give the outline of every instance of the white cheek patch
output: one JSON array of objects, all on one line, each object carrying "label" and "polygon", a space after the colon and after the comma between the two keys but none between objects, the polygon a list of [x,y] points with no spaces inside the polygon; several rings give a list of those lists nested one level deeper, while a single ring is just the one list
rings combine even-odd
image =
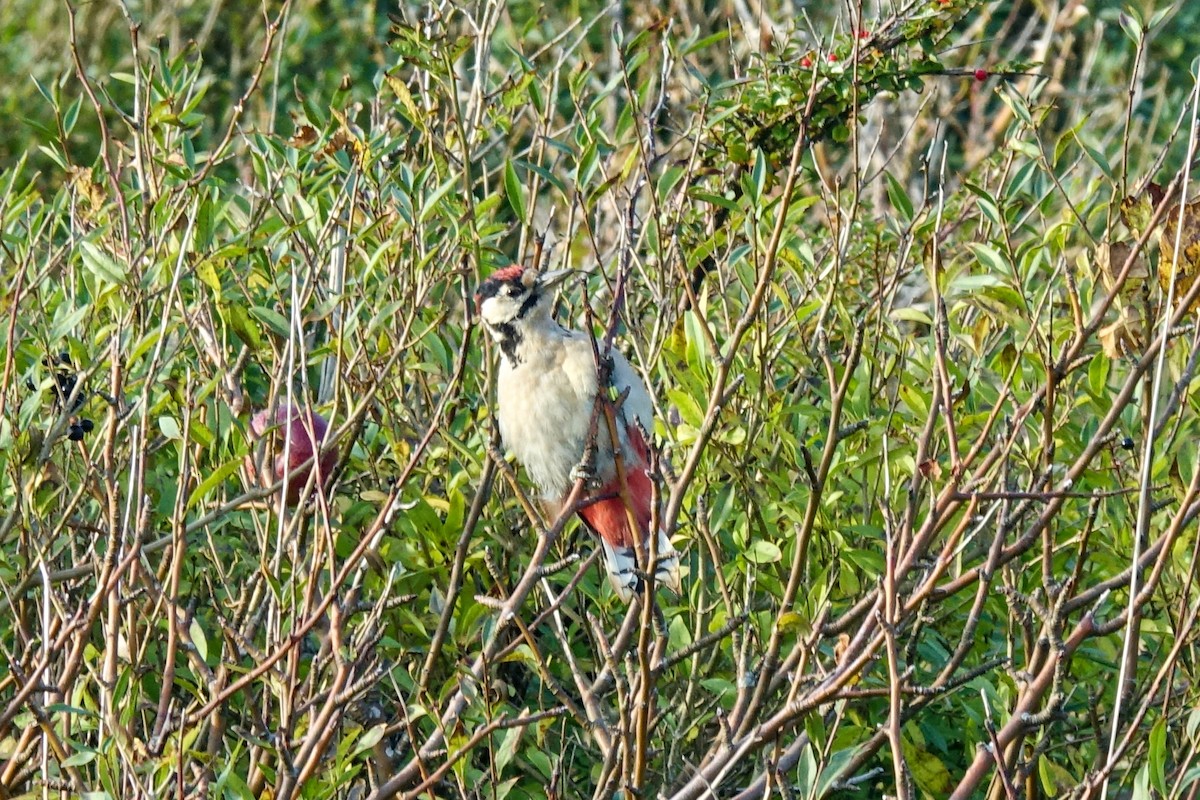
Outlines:
[{"label": "white cheek patch", "polygon": [[501,325],[514,319],[519,313],[520,306],[512,297],[497,294],[484,300],[480,307],[480,315],[482,319],[489,327]]}]

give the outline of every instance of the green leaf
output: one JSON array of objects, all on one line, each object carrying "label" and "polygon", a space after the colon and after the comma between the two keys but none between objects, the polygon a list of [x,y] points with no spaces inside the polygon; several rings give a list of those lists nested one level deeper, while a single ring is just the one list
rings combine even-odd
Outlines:
[{"label": "green leaf", "polygon": [[554,766],[549,756],[541,750],[534,747],[526,748],[525,755],[525,759],[548,779],[554,774]]},{"label": "green leaf", "polygon": [[1149,762],[1151,783],[1161,797],[1166,797],[1168,793],[1165,776],[1165,765],[1167,757],[1166,742],[1166,720],[1160,717],[1152,727],[1149,738]]},{"label": "green leaf", "polygon": [[1200,707],[1192,709],[1189,713],[1185,726],[1185,732],[1188,739],[1191,740],[1195,738],[1200,728]]},{"label": "green leaf", "polygon": [[781,560],[782,556],[781,549],[775,544],[769,541],[759,539],[753,542],[749,548],[745,551],[744,555],[748,561],[757,564],[773,563]]},{"label": "green leaf", "polygon": [[923,310],[915,307],[907,307],[893,310],[889,315],[893,320],[900,321],[914,322],[929,326],[933,326],[933,321],[929,314]]},{"label": "green leaf", "polygon": [[[69,166],[62,156],[55,149],[42,145],[38,145],[37,149],[52,160],[60,169],[65,170],[69,169]],[[43,135],[51,138],[55,135],[54,131],[44,128]],[[25,122],[36,130],[42,127],[35,124],[31,124],[29,120]]]},{"label": "green leaf", "polygon": [[447,193],[456,186],[461,185],[462,180],[456,173],[439,186],[425,198],[422,210],[419,219],[420,223],[426,221],[429,217],[437,208],[439,203]]},{"label": "green leaf", "polygon": [[900,397],[916,416],[923,419],[927,415],[929,406],[926,396],[922,394],[914,387],[906,383],[902,383],[898,388],[898,392]]},{"label": "green leaf", "polygon": [[725,39],[728,35],[728,31],[722,30],[720,32],[709,35],[689,44],[684,47],[681,54],[685,56],[708,49]]},{"label": "green leaf", "polygon": [[31,75],[31,78],[38,91],[51,106],[56,106],[57,104],[54,94],[36,77]]},{"label": "green leaf", "polygon": [[254,351],[261,349],[262,342],[258,327],[251,319],[245,307],[237,303],[229,303],[221,306],[222,315],[239,339]]},{"label": "green leaf", "polygon": [[752,198],[756,205],[760,203],[764,192],[767,170],[767,161],[764,152],[760,149],[755,149],[755,159],[751,175],[752,189],[753,191]]},{"label": "green leaf", "polygon": [[589,143],[584,149],[577,163],[575,171],[575,181],[578,188],[586,187],[590,182],[598,166],[598,160],[599,154],[597,146],[593,143]]},{"label": "green leaf", "polygon": [[1095,146],[1090,144],[1076,132],[1074,138],[1089,157],[1110,181],[1115,180],[1109,161],[1101,151]]},{"label": "green leaf", "polygon": [[541,177],[545,182],[553,186],[561,192],[566,193],[568,190],[563,181],[552,171],[532,163],[521,162],[524,167]]},{"label": "green leaf", "polygon": [[179,424],[173,417],[167,416],[162,416],[158,418],[158,426],[163,435],[168,439],[177,440],[183,438]]},{"label": "green leaf", "polygon": [[809,714],[805,717],[804,724],[804,728],[809,737],[810,741],[816,750],[823,752],[825,748],[828,734],[821,712],[814,712]]},{"label": "green leaf", "polygon": [[505,768],[512,760],[515,755],[524,727],[522,726],[514,726],[506,730],[501,740],[500,745],[496,752],[496,767],[498,772],[502,773]]},{"label": "green leaf", "polygon": [[1176,796],[1184,796],[1183,791],[1193,784],[1200,780],[1200,766],[1196,766],[1188,770],[1183,777],[1178,786],[1180,794]]},{"label": "green leaf", "polygon": [[262,306],[252,306],[249,311],[250,315],[265,325],[275,334],[281,338],[286,339],[290,334],[290,327],[287,319],[280,313],[272,309]]},{"label": "green leaf", "polygon": [[883,574],[885,567],[884,555],[876,551],[857,548],[848,548],[842,554],[867,574],[873,577]]},{"label": "green leaf", "polygon": [[782,613],[778,618],[778,626],[780,630],[796,630],[807,631],[809,626],[809,620],[803,615],[793,611]]},{"label": "green leaf", "polygon": [[972,242],[968,244],[980,264],[987,269],[989,273],[1008,276],[1012,274],[1012,269],[1005,258],[995,248],[988,244]]},{"label": "green leaf", "polygon": [[196,276],[206,285],[211,289],[216,297],[220,297],[222,289],[221,283],[215,267],[211,259],[203,259],[196,267]]},{"label": "green leaf", "polygon": [[191,420],[189,430],[191,436],[191,440],[203,447],[209,447],[214,443],[215,437],[209,427],[202,422],[197,414]]},{"label": "green leaf", "polygon": [[208,641],[205,633],[197,618],[193,617],[190,622],[189,627],[189,632],[192,643],[195,647],[199,656],[202,661],[207,661],[208,653]]},{"label": "green leaf", "polygon": [[833,788],[834,784],[842,778],[851,765],[859,750],[859,746],[852,746],[833,753],[820,775],[815,797],[823,797]]},{"label": "green leaf", "polygon": [[73,130],[77,121],[83,98],[81,93],[67,109],[63,117],[63,129],[69,135]]},{"label": "green leaf", "polygon": [[1108,357],[1101,353],[1096,353],[1092,358],[1088,370],[1088,382],[1090,392],[1098,398],[1103,397],[1107,382],[1111,363]]},{"label": "green leaf", "polygon": [[723,196],[697,189],[692,189],[687,192],[690,197],[710,203],[724,208],[730,211],[738,211],[738,206],[736,202]]},{"label": "green leaf", "polygon": [[1039,759],[1038,769],[1040,782],[1047,797],[1059,797],[1073,786],[1075,781],[1068,771],[1055,763],[1044,754]]},{"label": "green leaf", "polygon": [[1131,7],[1127,6],[1125,10],[1119,14],[1118,19],[1120,26],[1135,45],[1139,44],[1144,34],[1144,30],[1141,19],[1136,11]]},{"label": "green leaf", "polygon": [[388,727],[386,723],[380,723],[369,729],[356,743],[354,750],[355,755],[362,753],[374,747],[384,736]]},{"label": "green leaf", "polygon": [[[1002,82],[998,93],[1002,101],[1007,105],[1017,118],[1021,120],[1026,126],[1033,127],[1032,116],[1027,101],[1015,90],[1009,82]],[[1017,140],[1013,140],[1010,144],[1016,144]]]},{"label": "green leaf", "polygon": [[727,709],[732,704],[736,694],[736,688],[731,680],[724,678],[716,677],[700,679],[699,683],[706,691],[711,698],[717,698]]},{"label": "green leaf", "polygon": [[1146,763],[1142,765],[1135,778],[1132,796],[1132,800],[1152,800],[1149,784],[1149,764]]},{"label": "green leaf", "polygon": [[919,743],[912,742],[906,735],[902,740],[902,750],[907,761],[915,782],[921,790],[935,797],[947,797],[953,784],[953,777],[942,760]]},{"label": "green leaf", "polygon": [[517,219],[522,223],[526,223],[526,204],[523,192],[523,188],[518,179],[512,160],[510,159],[505,161],[504,176],[505,196]]},{"label": "green leaf", "polygon": [[884,172],[889,201],[893,207],[907,223],[912,221],[914,213],[914,207],[906,192],[897,179],[889,172]]},{"label": "green leaf", "polygon": [[82,241],[80,245],[82,260],[85,268],[104,284],[119,284],[124,282],[127,272],[126,268],[120,264],[92,242]]},{"label": "green leaf", "polygon": [[223,483],[226,479],[235,473],[243,461],[239,458],[235,458],[219,467],[200,483],[193,491],[187,500],[186,509],[190,509],[199,502],[216,487]]},{"label": "green leaf", "polygon": [[58,714],[63,713],[80,715],[96,719],[101,719],[100,715],[93,711],[81,707],[63,703],[54,703],[45,707],[45,711],[51,714]]},{"label": "green leaf", "polygon": [[1002,220],[1001,213],[997,202],[993,195],[981,187],[969,181],[965,181],[964,186],[977,197],[977,204],[982,214],[994,225],[1002,225]]},{"label": "green leaf", "polygon": [[814,789],[819,778],[817,761],[813,749],[812,743],[808,742],[804,746],[797,768],[795,793],[801,797],[814,797]]},{"label": "green leaf", "polygon": [[496,787],[495,794],[495,800],[504,800],[510,794],[512,789],[520,779],[517,776],[500,782]]},{"label": "green leaf", "polygon": [[56,309],[50,327],[50,338],[55,340],[69,337],[75,334],[78,327],[92,310],[92,306],[85,304],[72,308],[64,303]]},{"label": "green leaf", "polygon": [[668,626],[668,641],[669,647],[673,650],[679,650],[688,646],[692,643],[691,631],[682,615],[677,615],[672,618]]},{"label": "green leaf", "polygon": [[66,768],[82,766],[90,763],[96,758],[97,754],[94,750],[89,750],[78,751],[61,762],[61,767]]}]

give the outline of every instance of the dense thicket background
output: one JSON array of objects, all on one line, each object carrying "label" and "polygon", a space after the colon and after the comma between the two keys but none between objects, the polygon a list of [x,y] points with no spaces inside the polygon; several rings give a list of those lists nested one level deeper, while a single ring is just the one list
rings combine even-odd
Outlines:
[{"label": "dense thicket background", "polygon": [[[9,0],[0,7],[0,626],[0,797],[634,797],[1194,797],[1200,788],[1197,638],[1197,324],[1200,206],[1178,206],[1191,184],[1200,4],[1147,1],[925,0],[839,4],[729,2],[391,5],[340,0],[47,3]],[[598,332],[610,325],[656,397],[662,522],[683,554],[685,593],[625,607],[605,584],[590,537],[572,519],[539,519],[520,469],[503,461],[490,411],[494,358],[473,317],[472,289],[497,266],[532,261],[586,271],[564,290],[559,317]],[[252,412],[281,401],[311,405],[330,420],[338,465],[331,488],[288,509],[245,461],[272,457],[249,431]]]}]

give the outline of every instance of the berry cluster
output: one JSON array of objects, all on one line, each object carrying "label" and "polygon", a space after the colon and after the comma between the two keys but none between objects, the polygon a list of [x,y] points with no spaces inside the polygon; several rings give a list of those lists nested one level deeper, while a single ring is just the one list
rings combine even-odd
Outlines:
[{"label": "berry cluster", "polygon": [[[53,370],[54,382],[54,408],[56,412],[62,410],[75,392],[79,377],[74,369],[69,353],[64,351],[56,355],[48,355],[42,359],[42,364]],[[83,418],[74,418],[68,429],[67,438],[71,441],[80,441],[96,427],[91,419]],[[70,405],[70,412],[74,413],[84,406],[88,397],[86,391],[79,391]],[[31,380],[27,380],[26,385],[31,391],[37,389]]]},{"label": "berry cluster", "polygon": [[[75,389],[79,378],[73,368],[72,362],[68,353],[64,351],[56,356],[47,356],[42,359],[42,364],[53,369],[53,374],[55,379],[54,392],[54,398],[55,410],[59,410],[67,403]],[[76,411],[86,402],[86,396],[84,392],[80,392],[73,402],[70,411]]]},{"label": "berry cluster", "polygon": [[81,441],[87,433],[90,433],[94,428],[94,424],[92,420],[84,418],[72,423],[69,427],[67,437],[71,441]]}]

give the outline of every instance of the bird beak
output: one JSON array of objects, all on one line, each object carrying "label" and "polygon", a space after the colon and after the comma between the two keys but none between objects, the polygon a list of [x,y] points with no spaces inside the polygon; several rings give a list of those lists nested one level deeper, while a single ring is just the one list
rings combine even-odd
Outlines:
[{"label": "bird beak", "polygon": [[537,281],[538,287],[544,289],[552,288],[562,283],[568,278],[575,274],[575,270],[569,269],[561,269],[540,274]]}]

